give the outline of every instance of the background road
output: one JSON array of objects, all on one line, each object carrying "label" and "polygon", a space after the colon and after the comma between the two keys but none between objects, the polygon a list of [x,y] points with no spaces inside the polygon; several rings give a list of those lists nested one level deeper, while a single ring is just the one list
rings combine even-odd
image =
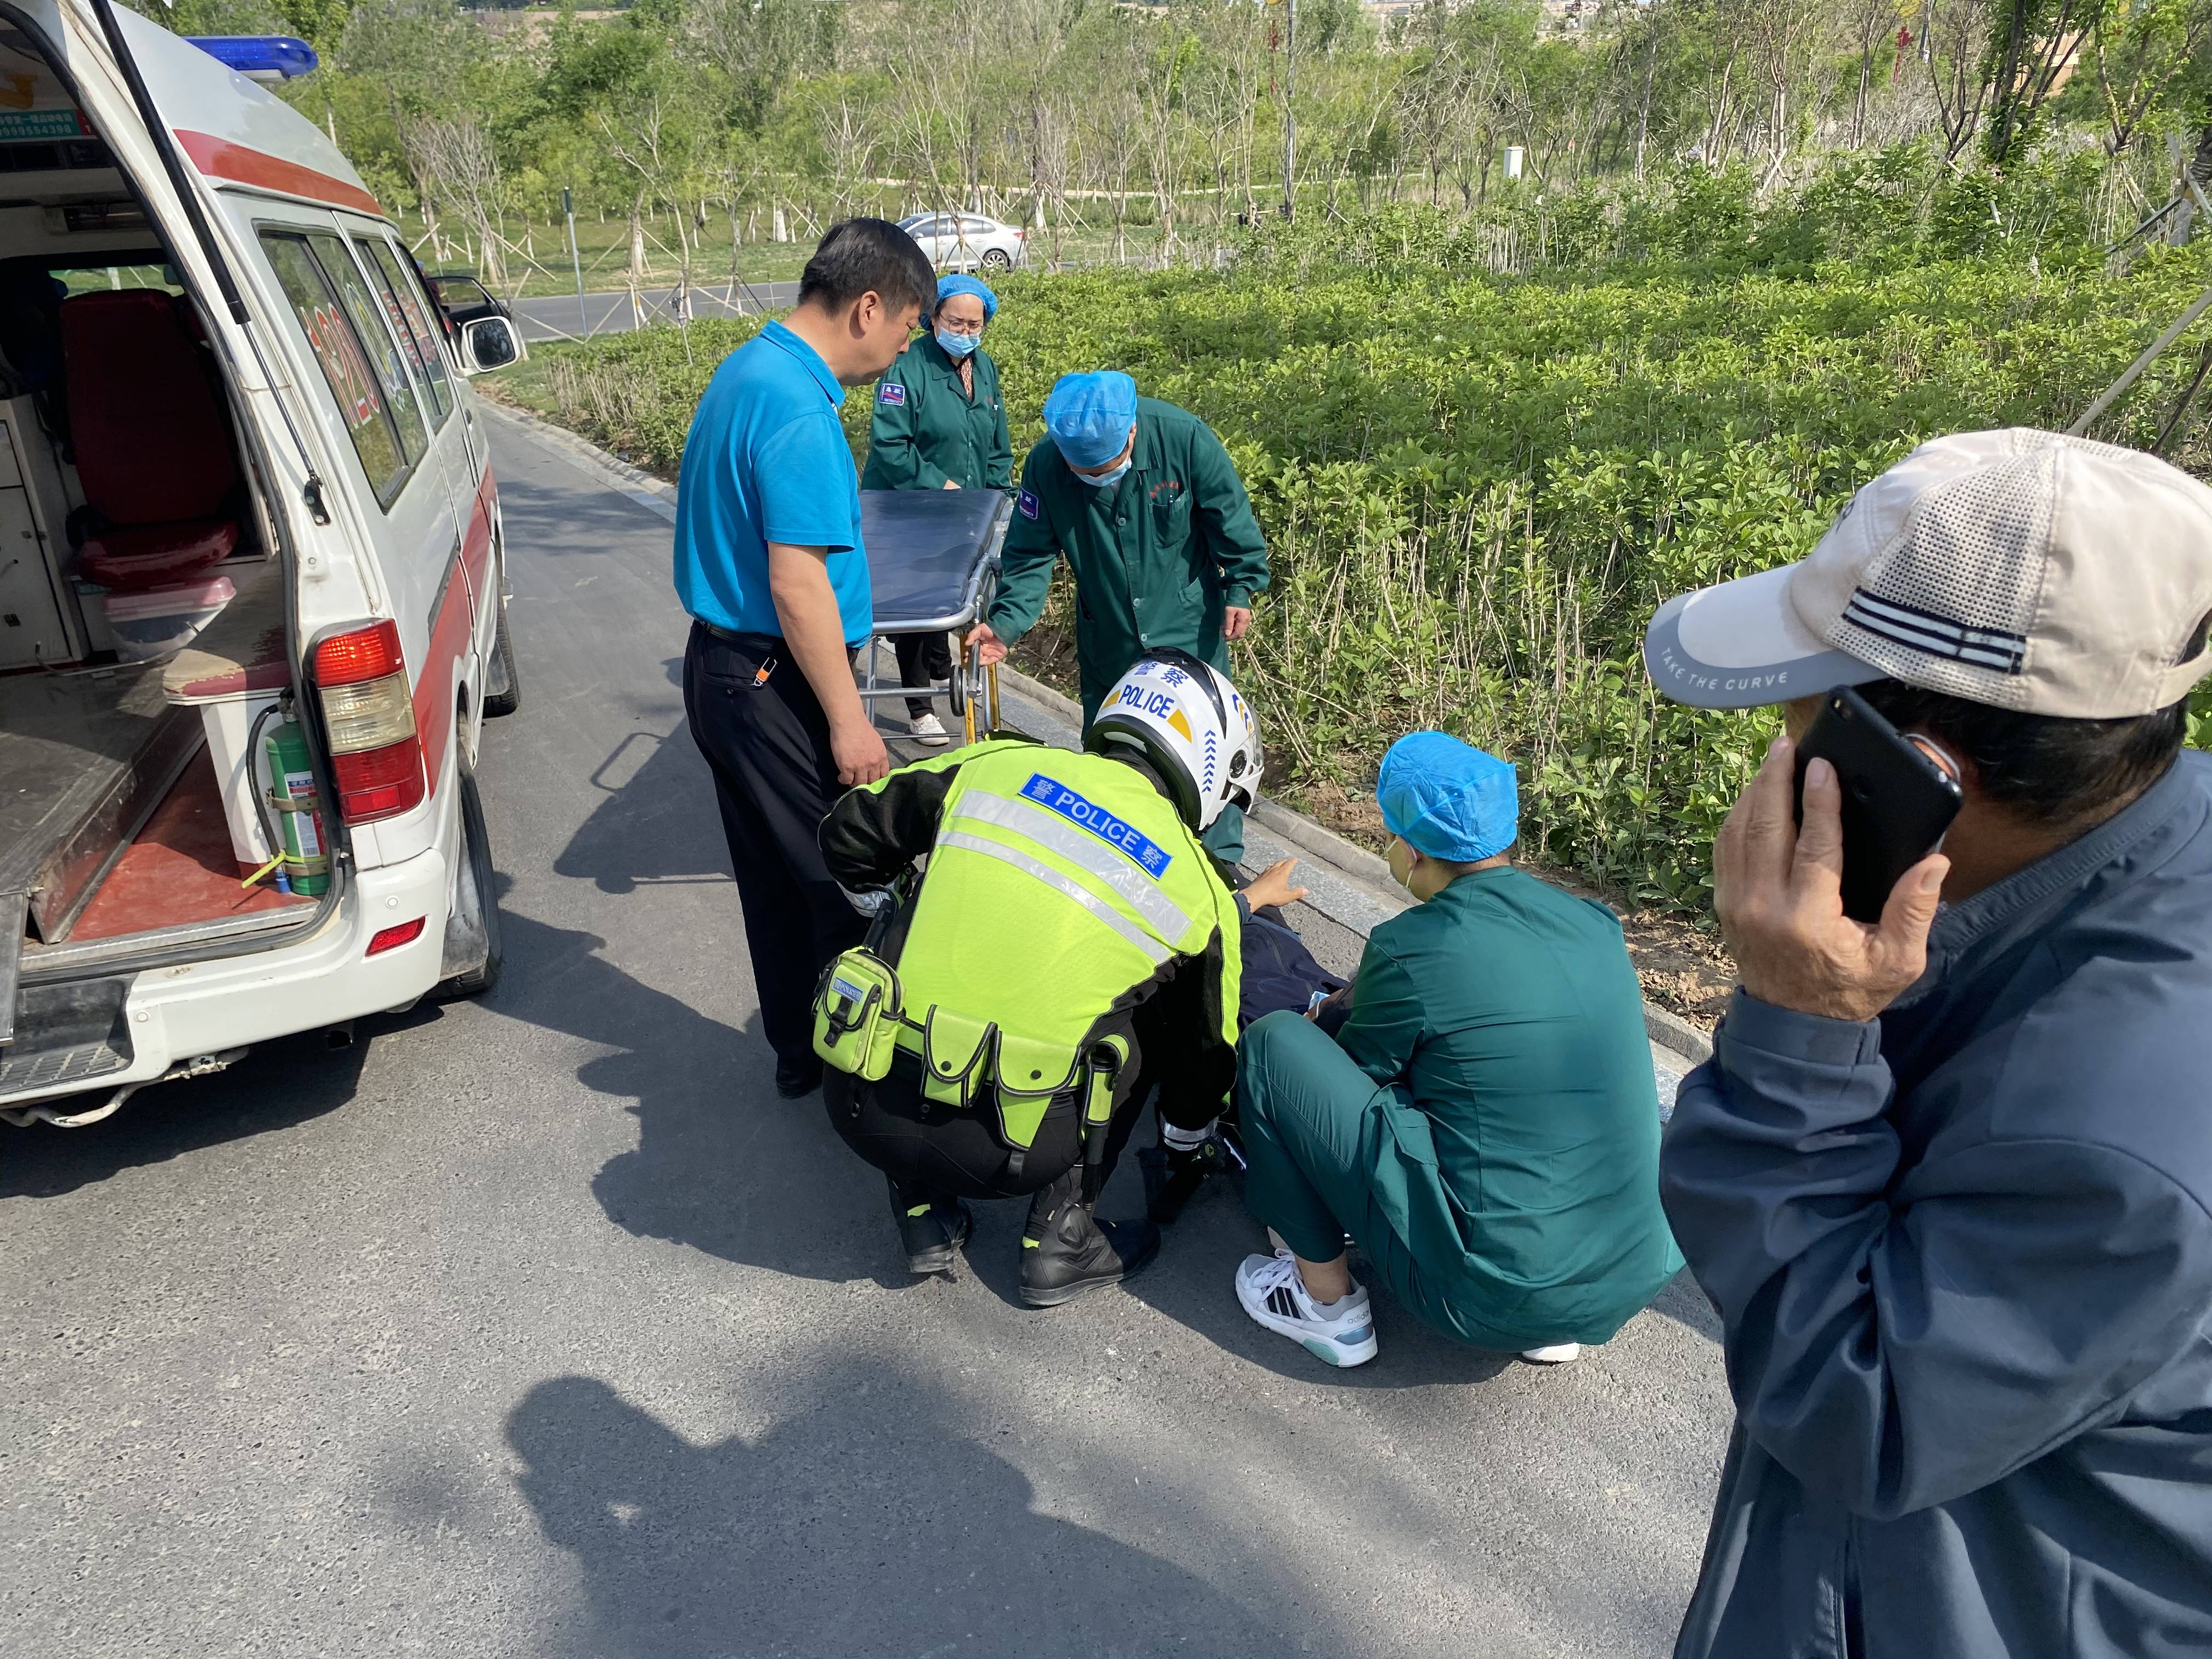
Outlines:
[{"label": "background road", "polygon": [[[1691,1585],[1729,1414],[1711,1320],[1686,1280],[1581,1364],[1548,1370],[1451,1346],[1383,1304],[1380,1359],[1340,1376],[1243,1318],[1229,1274],[1261,1236],[1229,1192],[1211,1193],[1170,1232],[1160,1263],[1127,1286],[1044,1315],[1018,1306],[1013,1280],[1021,1205],[987,1206],[957,1279],[908,1280],[878,1178],[844,1152],[813,1101],[775,1100],[706,773],[684,732],[665,520],[574,459],[495,416],[526,707],[487,728],[482,775],[505,892],[507,977],[489,1000],[371,1022],[343,1054],[308,1037],[262,1048],[224,1076],[148,1090],[105,1126],[0,1137],[0,1650],[13,1655],[647,1656],[1068,1655],[1644,1656],[1664,1653]],[[1141,1200],[1127,1166],[1104,1209],[1128,1214]]]},{"label": "background road", "polygon": [[[520,333],[527,342],[534,343],[629,331],[635,318],[628,292],[586,293],[580,307],[576,295],[527,298],[510,301]],[[799,283],[791,281],[732,285],[726,282],[691,289],[691,315],[695,320],[786,310],[796,302]],[[648,323],[675,320],[672,289],[641,289],[640,297]]]}]

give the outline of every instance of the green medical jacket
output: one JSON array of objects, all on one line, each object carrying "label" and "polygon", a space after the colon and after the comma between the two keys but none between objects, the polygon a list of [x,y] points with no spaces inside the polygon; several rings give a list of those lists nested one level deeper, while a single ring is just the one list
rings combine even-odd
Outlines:
[{"label": "green medical jacket", "polygon": [[1467,1340],[1508,1351],[1565,1340],[1601,1342],[1646,1304],[1683,1265],[1661,1208],[1657,1176],[1661,1124],[1638,981],[1613,913],[1504,865],[1462,876],[1437,895],[1372,930],[1338,1042],[1382,1090],[1369,1115],[1361,1152],[1380,1201],[1424,1271],[1437,1275],[1449,1301],[1480,1318]]},{"label": "green medical jacket", "polygon": [[874,395],[869,454],[859,486],[865,489],[939,489],[949,479],[963,489],[1006,488],[1011,484],[1012,457],[1009,428],[995,363],[981,348],[973,355],[975,395],[971,401],[962,386],[958,368],[932,335],[914,338],[878,383]]},{"label": "green medical jacket", "polygon": [[1223,444],[1202,421],[1170,404],[1139,398],[1132,469],[1105,489],[1078,479],[1048,437],[1029,453],[1003,551],[1000,587],[986,620],[1001,639],[1012,641],[1034,625],[1044,605],[1055,559],[1066,557],[1077,582],[1079,672],[1086,722],[1120,676],[1148,648],[1182,648],[1227,672],[1222,614],[1228,606],[1246,606],[1269,582],[1267,549],[1244,488]]}]

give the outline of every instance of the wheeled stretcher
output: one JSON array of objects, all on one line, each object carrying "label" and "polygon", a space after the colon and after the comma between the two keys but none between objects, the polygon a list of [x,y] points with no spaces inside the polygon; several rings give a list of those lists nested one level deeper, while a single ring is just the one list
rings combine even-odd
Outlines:
[{"label": "wheeled stretcher", "polygon": [[[1006,493],[994,489],[933,491],[861,490],[862,536],[869,562],[873,599],[875,635],[864,652],[860,696],[868,702],[925,694],[896,684],[879,684],[875,640],[964,630],[984,616],[995,594],[1001,545],[1007,531],[1012,504]],[[947,683],[933,685],[929,695],[945,694],[953,714],[963,720],[963,742],[996,728],[1000,719],[997,668],[982,666],[979,651],[963,648]]]}]

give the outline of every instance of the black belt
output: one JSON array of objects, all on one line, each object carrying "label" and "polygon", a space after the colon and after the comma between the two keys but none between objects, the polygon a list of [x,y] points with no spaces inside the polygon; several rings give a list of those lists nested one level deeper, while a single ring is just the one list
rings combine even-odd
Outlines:
[{"label": "black belt", "polygon": [[716,639],[759,654],[780,652],[786,643],[782,637],[759,633],[733,631],[695,617],[695,624]]},{"label": "black belt", "polygon": [[[694,625],[714,638],[759,658],[780,656],[785,652],[787,642],[784,637],[759,633],[732,631],[695,617]],[[860,647],[848,644],[845,647],[848,662],[857,659]]]}]

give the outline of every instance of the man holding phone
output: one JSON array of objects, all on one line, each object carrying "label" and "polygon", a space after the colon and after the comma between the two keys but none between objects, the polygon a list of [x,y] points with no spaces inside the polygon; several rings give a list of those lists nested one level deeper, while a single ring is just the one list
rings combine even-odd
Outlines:
[{"label": "man holding phone", "polygon": [[[1737,1420],[1698,1585],[1675,1650],[1693,1659],[1816,1653],[1981,1659],[2179,1652],[2212,1646],[2212,1114],[2204,1072],[2212,1017],[2212,757],[2183,750],[2190,691],[2212,666],[2212,490],[2148,455],[2023,428],[1936,439],[1865,486],[1804,562],[1669,601],[1652,623],[1645,658],[1662,691],[1701,708],[1785,703],[1785,726],[1715,846],[1716,908],[1741,979],[1707,1064],[1685,1082],[1662,1155],[1661,1190],[1677,1242],[1722,1317]],[[1807,735],[1840,685],[1960,786],[1941,848],[1921,845],[1872,921],[1846,914],[1846,872],[1897,852],[1908,778],[1875,741]],[[1797,740],[1821,752],[1804,766],[1799,825]]]}]

